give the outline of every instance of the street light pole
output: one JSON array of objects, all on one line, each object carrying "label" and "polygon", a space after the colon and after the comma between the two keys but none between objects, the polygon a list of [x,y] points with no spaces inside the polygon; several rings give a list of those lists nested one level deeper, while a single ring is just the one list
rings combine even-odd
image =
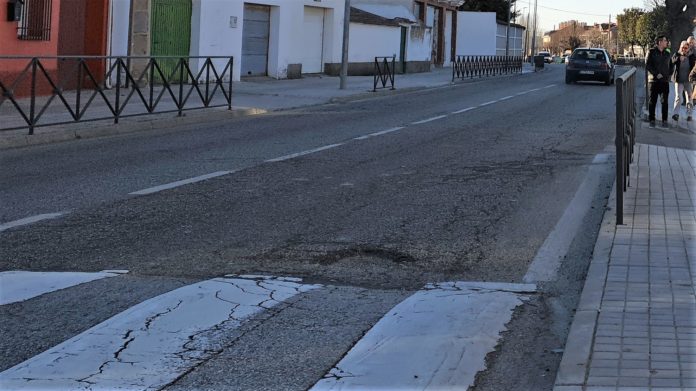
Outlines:
[{"label": "street light pole", "polygon": [[348,64],[349,58],[348,59],[349,47],[349,35],[350,13],[350,0],[345,0],[344,22],[343,31],[343,41],[342,60],[340,72],[340,89],[346,89],[347,85],[348,68]]}]

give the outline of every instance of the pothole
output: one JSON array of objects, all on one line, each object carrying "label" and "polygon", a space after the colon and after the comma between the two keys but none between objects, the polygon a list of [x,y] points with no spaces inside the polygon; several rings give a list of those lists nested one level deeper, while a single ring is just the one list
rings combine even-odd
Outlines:
[{"label": "pothole", "polygon": [[418,262],[413,256],[393,250],[374,247],[356,247],[340,250],[332,251],[319,255],[313,257],[312,261],[324,265],[358,263],[356,264],[370,265],[381,264],[385,262],[391,262],[399,264],[412,263]]}]

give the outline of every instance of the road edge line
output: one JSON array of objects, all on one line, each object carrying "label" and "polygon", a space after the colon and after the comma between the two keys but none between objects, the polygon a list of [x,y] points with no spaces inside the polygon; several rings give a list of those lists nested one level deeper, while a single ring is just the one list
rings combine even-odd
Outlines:
[{"label": "road edge line", "polygon": [[[566,342],[563,356],[561,360],[554,385],[553,391],[563,391],[571,387],[583,386],[590,362],[591,351],[608,271],[610,254],[616,229],[615,209],[607,207],[605,212],[586,277],[585,283],[571,327]],[[615,182],[607,205],[614,205],[616,197],[616,184]]]}]

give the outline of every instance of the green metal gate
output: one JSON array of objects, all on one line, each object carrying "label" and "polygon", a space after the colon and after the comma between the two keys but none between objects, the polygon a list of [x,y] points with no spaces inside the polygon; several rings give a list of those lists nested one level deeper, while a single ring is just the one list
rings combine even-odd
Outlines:
[{"label": "green metal gate", "polygon": [[[186,57],[190,55],[192,0],[152,0],[151,17],[151,56],[177,56]],[[178,60],[170,60],[158,59],[158,63],[164,75],[168,78],[176,68]],[[156,71],[155,77],[158,81],[162,81]],[[178,81],[179,77],[174,77],[172,81]]]}]

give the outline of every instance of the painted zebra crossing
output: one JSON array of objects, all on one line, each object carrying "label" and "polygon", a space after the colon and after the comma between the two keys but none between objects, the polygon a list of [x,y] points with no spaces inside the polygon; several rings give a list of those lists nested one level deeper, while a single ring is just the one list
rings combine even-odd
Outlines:
[{"label": "painted zebra crossing", "polygon": [[[192,369],[203,370],[236,343],[241,343],[238,329],[247,321],[263,313],[280,311],[287,302],[297,302],[304,295],[322,296],[341,289],[317,284],[304,284],[300,279],[263,276],[234,276],[230,275],[185,286],[144,301],[43,352],[0,373],[0,390],[125,390],[186,389],[200,381]],[[451,282],[428,285],[409,296],[395,296],[395,306],[386,307],[380,318],[354,333],[365,337],[346,340],[344,351],[333,354],[342,360],[326,358],[315,371],[317,376],[309,383],[295,388],[319,390],[410,389],[465,389],[472,384],[477,372],[485,368],[485,355],[494,349],[514,309],[525,301],[535,290],[534,285]],[[230,389],[220,383],[217,388],[214,384],[200,389]]]}]

